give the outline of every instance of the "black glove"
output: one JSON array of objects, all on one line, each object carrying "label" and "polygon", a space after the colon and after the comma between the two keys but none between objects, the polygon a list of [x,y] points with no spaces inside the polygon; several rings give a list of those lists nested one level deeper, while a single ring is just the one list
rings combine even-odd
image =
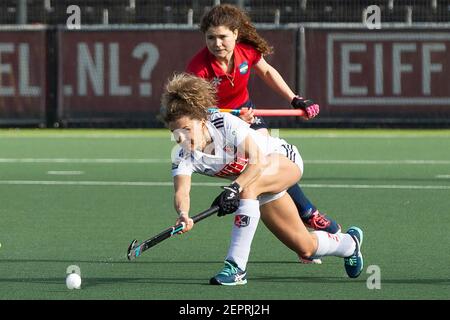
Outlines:
[{"label": "black glove", "polygon": [[297,96],[293,98],[291,102],[291,106],[295,109],[301,109],[306,111],[306,108],[316,103],[309,99],[305,99]]},{"label": "black glove", "polygon": [[222,216],[233,213],[238,209],[240,201],[239,191],[240,187],[238,183],[235,182],[230,185],[225,187],[222,187],[224,190],[213,202],[211,206],[219,206],[218,216]]},{"label": "black glove", "polygon": [[319,114],[320,108],[318,104],[317,104],[313,101],[309,99],[305,99],[297,96],[293,98],[291,102],[291,106],[295,109],[300,109],[305,111],[306,113],[306,117],[309,119],[313,118]]}]

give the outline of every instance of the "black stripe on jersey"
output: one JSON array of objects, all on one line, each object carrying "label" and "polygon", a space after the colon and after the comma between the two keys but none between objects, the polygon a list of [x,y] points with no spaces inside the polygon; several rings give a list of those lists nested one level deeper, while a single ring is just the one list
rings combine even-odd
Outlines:
[{"label": "black stripe on jersey", "polygon": [[219,129],[220,128],[224,127],[224,121],[223,117],[219,118],[218,118],[211,121],[211,122],[215,127]]},{"label": "black stripe on jersey", "polygon": [[213,123],[221,121],[223,122],[224,118],[223,117],[219,117],[210,121]]},{"label": "black stripe on jersey", "polygon": [[287,147],[285,146],[287,145],[283,145],[281,146],[285,149],[286,153],[286,157],[289,158],[289,152]]},{"label": "black stripe on jersey", "polygon": [[281,145],[283,146],[286,152],[286,157],[293,162],[295,162],[296,154],[292,147],[292,145],[288,144],[284,145]]}]

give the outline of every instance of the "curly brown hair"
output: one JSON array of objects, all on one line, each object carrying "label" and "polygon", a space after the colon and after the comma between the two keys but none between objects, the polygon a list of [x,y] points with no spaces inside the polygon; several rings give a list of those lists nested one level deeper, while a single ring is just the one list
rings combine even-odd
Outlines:
[{"label": "curly brown hair", "polygon": [[228,4],[222,4],[212,7],[202,18],[200,24],[200,29],[204,34],[210,27],[227,26],[231,31],[238,30],[238,42],[245,43],[251,45],[263,55],[268,55],[273,53],[273,47],[270,46],[267,41],[258,34],[255,27],[252,23],[250,18],[247,13],[235,6]]},{"label": "curly brown hair", "polygon": [[161,110],[159,118],[167,124],[171,122],[176,121],[182,117],[187,116],[192,119],[200,120],[207,119],[208,109],[217,105],[216,88],[209,81],[187,73],[179,73],[172,76],[166,84],[161,100]]}]

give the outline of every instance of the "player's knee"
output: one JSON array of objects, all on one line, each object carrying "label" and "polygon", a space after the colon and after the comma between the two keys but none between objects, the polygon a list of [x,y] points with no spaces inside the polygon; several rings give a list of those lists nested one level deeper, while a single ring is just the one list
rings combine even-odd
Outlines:
[{"label": "player's knee", "polygon": [[312,244],[310,245],[303,245],[298,249],[297,254],[303,258],[307,259],[312,257],[315,253],[316,250],[315,249],[313,245]]}]

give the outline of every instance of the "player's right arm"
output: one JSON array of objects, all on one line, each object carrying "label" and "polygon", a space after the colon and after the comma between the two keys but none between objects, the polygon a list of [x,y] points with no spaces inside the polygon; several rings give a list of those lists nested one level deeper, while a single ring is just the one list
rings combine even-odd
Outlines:
[{"label": "player's right arm", "polygon": [[181,233],[187,232],[192,229],[193,225],[193,220],[189,218],[190,200],[191,176],[187,175],[178,175],[173,177],[175,191],[174,198],[174,205],[176,212],[180,215],[176,221],[176,225],[183,222],[186,226]]},{"label": "player's right arm", "polygon": [[177,147],[172,155],[172,174],[174,187],[175,191],[174,196],[174,207],[179,216],[176,221],[176,225],[182,222],[186,225],[182,232],[186,232],[192,229],[193,223],[192,219],[189,218],[190,200],[191,176],[193,172],[193,168],[192,163],[181,147]]},{"label": "player's right arm", "polygon": [[190,204],[190,194],[191,180],[191,176],[183,175],[178,175],[173,178],[175,191],[174,198],[174,206],[176,211],[178,215],[185,214],[189,214]]}]

